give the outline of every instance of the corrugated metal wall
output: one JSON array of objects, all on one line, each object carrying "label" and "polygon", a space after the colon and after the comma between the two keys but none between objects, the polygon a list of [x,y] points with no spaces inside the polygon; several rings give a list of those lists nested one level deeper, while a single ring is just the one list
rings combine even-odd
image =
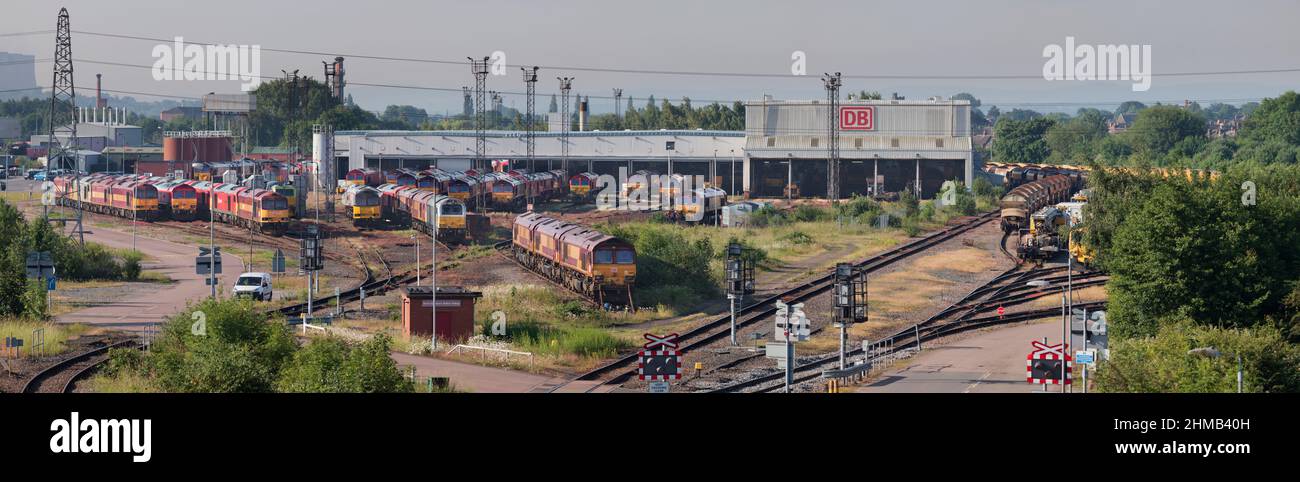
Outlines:
[{"label": "corrugated metal wall", "polygon": [[[871,106],[875,107],[874,130],[870,131],[841,130],[841,136],[937,136],[970,137],[970,104],[964,101],[873,101],[869,102],[843,102],[842,106]],[[750,136],[824,135],[827,129],[827,105],[821,101],[759,101],[746,104],[746,133]]]}]

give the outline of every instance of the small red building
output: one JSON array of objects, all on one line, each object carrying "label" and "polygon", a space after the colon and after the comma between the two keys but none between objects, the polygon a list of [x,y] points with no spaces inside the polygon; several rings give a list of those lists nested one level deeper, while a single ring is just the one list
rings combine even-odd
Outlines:
[{"label": "small red building", "polygon": [[[437,288],[436,304],[437,318],[437,337],[442,340],[455,341],[465,340],[474,334],[474,310],[476,300],[482,297],[482,293],[467,290],[462,287],[451,286],[441,287]],[[408,338],[412,336],[429,336],[432,331],[431,315],[435,299],[432,295],[432,288],[425,286],[407,287],[402,294],[401,316],[403,324],[403,335]]]}]

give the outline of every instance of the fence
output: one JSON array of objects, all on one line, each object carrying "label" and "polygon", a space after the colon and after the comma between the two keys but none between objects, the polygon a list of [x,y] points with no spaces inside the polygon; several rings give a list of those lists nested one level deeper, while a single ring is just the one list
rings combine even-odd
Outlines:
[{"label": "fence", "polygon": [[837,369],[823,371],[822,378],[827,380],[828,391],[835,392],[841,384],[859,382],[891,366],[896,362],[920,351],[919,325],[913,328],[917,338],[914,345],[896,349],[893,337],[872,343],[863,339],[862,355],[846,361],[850,365],[843,370]]},{"label": "fence", "polygon": [[511,355],[527,356],[529,363],[529,368],[532,369],[534,362],[534,355],[529,352],[524,352],[495,348],[481,347],[461,344],[455,346],[446,352],[448,356],[458,351],[473,350],[479,350],[481,354],[482,360],[486,361],[489,352],[498,353],[502,354],[502,360],[508,362]]}]

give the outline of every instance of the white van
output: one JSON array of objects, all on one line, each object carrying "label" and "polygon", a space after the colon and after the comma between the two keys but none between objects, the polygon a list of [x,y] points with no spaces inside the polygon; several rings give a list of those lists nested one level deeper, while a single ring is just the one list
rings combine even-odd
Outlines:
[{"label": "white van", "polygon": [[233,293],[236,298],[247,296],[260,301],[268,301],[272,300],[273,293],[272,288],[272,278],[269,273],[255,272],[248,272],[240,275],[234,287]]}]

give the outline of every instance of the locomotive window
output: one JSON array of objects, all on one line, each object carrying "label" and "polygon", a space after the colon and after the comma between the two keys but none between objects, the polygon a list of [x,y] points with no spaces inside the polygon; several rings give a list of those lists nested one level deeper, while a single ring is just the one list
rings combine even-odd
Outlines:
[{"label": "locomotive window", "polygon": [[635,263],[633,251],[627,250],[618,250],[616,253],[616,262],[619,264],[631,264]]},{"label": "locomotive window", "polygon": [[137,198],[142,199],[155,199],[157,194],[156,191],[152,191],[144,189],[138,189],[136,194]]},{"label": "locomotive window", "polygon": [[197,196],[195,191],[189,191],[179,190],[177,191],[173,191],[172,196],[179,199],[193,199]]},{"label": "locomotive window", "polygon": [[288,208],[286,200],[282,199],[267,199],[262,202],[262,209],[267,210],[283,210]]},{"label": "locomotive window", "polygon": [[613,263],[613,251],[607,250],[597,250],[595,253],[595,264],[609,264]]},{"label": "locomotive window", "polygon": [[442,205],[441,211],[441,215],[459,215],[463,214],[463,205],[458,204],[447,203]]}]

